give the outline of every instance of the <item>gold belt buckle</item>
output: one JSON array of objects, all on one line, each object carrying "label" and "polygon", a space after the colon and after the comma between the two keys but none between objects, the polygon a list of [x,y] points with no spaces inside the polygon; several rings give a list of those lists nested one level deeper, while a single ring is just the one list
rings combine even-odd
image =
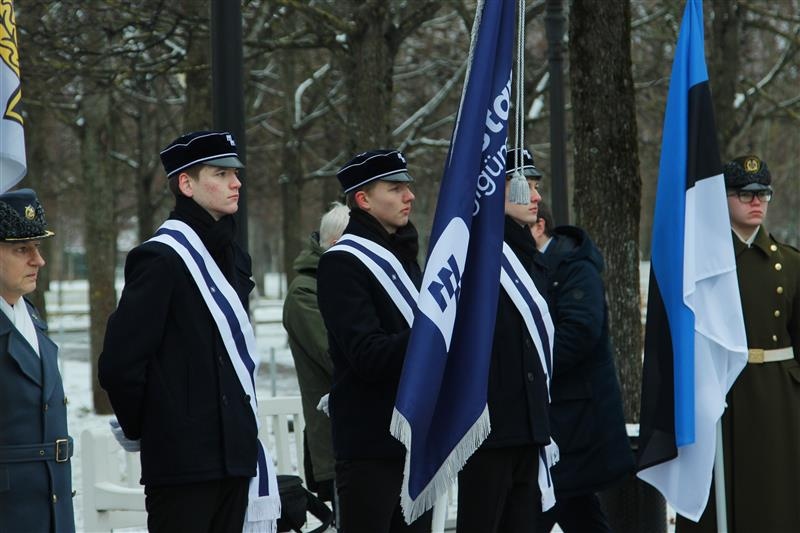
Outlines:
[{"label": "gold belt buckle", "polygon": [[[69,461],[69,443],[68,439],[64,438],[62,439],[57,439],[55,442],[55,459],[56,463],[61,463]],[[63,454],[64,458],[61,458],[62,452],[62,444],[64,450]]]},{"label": "gold belt buckle", "polygon": [[748,349],[748,362],[750,363],[763,364],[765,359],[764,354],[764,349]]}]

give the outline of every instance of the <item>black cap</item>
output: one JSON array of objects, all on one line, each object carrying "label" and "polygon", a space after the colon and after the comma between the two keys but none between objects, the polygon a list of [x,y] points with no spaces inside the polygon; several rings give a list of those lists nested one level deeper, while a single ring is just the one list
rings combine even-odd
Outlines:
[{"label": "black cap", "polygon": [[518,168],[526,178],[532,178],[538,180],[542,178],[542,173],[535,167],[532,153],[527,149],[522,149],[522,157],[521,166],[517,166],[517,160],[520,149],[516,148],[507,151],[506,160],[506,176],[513,174]]},{"label": "black cap", "polygon": [[226,168],[245,168],[239,159],[235,142],[231,133],[222,131],[198,131],[185,134],[172,141],[160,154],[161,160],[168,178],[192,166],[202,164]]},{"label": "black cap", "polygon": [[26,188],[17,190],[0,195],[0,242],[13,242],[37,240],[53,236],[53,232],[48,230],[43,208],[35,193],[32,189]]},{"label": "black cap", "polygon": [[382,149],[360,153],[339,169],[337,177],[341,184],[344,195],[372,181],[377,180],[400,182],[412,182],[413,178],[408,174],[406,159],[400,151],[391,149]]},{"label": "black cap", "polygon": [[766,190],[771,190],[771,175],[766,164],[757,157],[753,155],[744,155],[736,158],[725,165],[724,170],[725,186],[729,189],[738,189],[751,191]]}]

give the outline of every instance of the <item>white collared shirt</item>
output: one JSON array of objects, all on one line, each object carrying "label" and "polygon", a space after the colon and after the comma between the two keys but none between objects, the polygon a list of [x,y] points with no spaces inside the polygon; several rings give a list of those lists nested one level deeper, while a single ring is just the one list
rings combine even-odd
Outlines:
[{"label": "white collared shirt", "polygon": [[35,327],[28,311],[27,306],[23,298],[20,298],[13,306],[6,301],[4,297],[0,297],[0,308],[3,312],[31,346],[34,350],[36,354],[40,356],[38,340]]},{"label": "white collared shirt", "polygon": [[760,226],[756,228],[756,230],[746,239],[745,239],[734,230],[734,232],[741,241],[742,242],[749,248],[751,247],[760,229]]}]

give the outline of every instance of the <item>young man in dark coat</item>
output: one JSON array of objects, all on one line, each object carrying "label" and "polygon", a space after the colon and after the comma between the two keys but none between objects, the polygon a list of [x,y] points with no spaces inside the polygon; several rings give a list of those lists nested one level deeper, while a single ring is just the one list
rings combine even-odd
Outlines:
[{"label": "young man in dark coat", "polygon": [[604,264],[602,256],[584,229],[573,226],[553,227],[553,220],[546,206],[539,204],[539,219],[533,229],[533,234],[547,267],[548,299],[555,327],[554,368],[551,389],[550,420],[553,438],[559,446],[560,459],[552,471],[556,497],[555,507],[544,514],[540,524],[541,531],[548,532],[556,522],[565,533],[604,532],[611,531],[596,492],[619,480],[633,470],[634,461],[626,431],[620,389],[611,349],[608,326],[608,315],[602,273]]},{"label": "young man in dark coat", "polygon": [[53,235],[47,228],[42,207],[32,189],[22,189],[0,195],[0,328],[0,463],[0,532],[70,533],[75,531],[73,512],[71,473],[71,458],[73,454],[73,441],[67,430],[67,403],[57,362],[58,347],[45,334],[47,328],[34,308],[23,296],[36,289],[37,272],[46,264],[39,251],[40,241]]},{"label": "young man in dark coat", "polygon": [[406,525],[400,507],[400,493],[406,449],[389,432],[395,398],[410,332],[410,323],[422,274],[417,262],[418,238],[416,229],[409,221],[414,195],[409,187],[411,181],[403,155],[398,150],[372,150],[358,155],[340,169],[337,175],[351,209],[349,224],[340,240],[321,257],[318,270],[318,301],[328,334],[334,373],[329,405],[331,416],[341,533],[426,532],[430,530],[431,512],[426,513],[410,525]]},{"label": "young man in dark coat", "polygon": [[[545,371],[542,367],[539,352],[521,314],[507,291],[500,289],[488,383],[488,406],[492,431],[478,450],[471,456],[458,476],[458,506],[457,533],[498,533],[535,532],[541,508],[541,495],[538,482],[540,450],[551,441],[548,417],[548,395]],[[545,282],[538,252],[529,228],[536,221],[540,196],[537,190],[541,174],[534,165],[531,154],[525,149],[521,167],[515,163],[515,150],[510,150],[507,156],[507,168],[504,241],[531,277],[540,294],[544,294]],[[530,188],[529,203],[524,205],[512,203],[509,197],[511,177],[518,170],[522,172]]]},{"label": "young man in dark coat", "polygon": [[[773,195],[771,174],[765,162],[753,155],[745,155],[731,161],[723,167],[737,273],[748,347],[748,363],[735,381],[726,398],[728,406],[722,417],[723,451],[725,467],[727,521],[730,532],[780,533],[797,530],[800,525],[800,507],[797,494],[800,487],[800,341],[800,251],[775,239],[763,225]],[[676,528],[680,533],[717,531],[715,498],[712,484],[709,502],[699,522],[695,523],[679,515]]]},{"label": "young man in dark coat", "polygon": [[[248,396],[243,389],[210,308],[180,254],[170,246],[150,240],[134,248],[128,255],[125,267],[125,287],[116,311],[109,317],[103,350],[99,360],[99,382],[107,392],[125,439],[141,442],[142,482],[145,488],[149,532],[204,531],[241,533],[248,502],[248,483],[256,475],[257,447],[257,424]],[[176,204],[168,219],[183,223],[195,232],[244,307],[253,286],[249,257],[235,241],[235,221],[241,184],[237,169],[242,168],[232,136],[226,132],[195,132],[177,138],[160,154]]]}]

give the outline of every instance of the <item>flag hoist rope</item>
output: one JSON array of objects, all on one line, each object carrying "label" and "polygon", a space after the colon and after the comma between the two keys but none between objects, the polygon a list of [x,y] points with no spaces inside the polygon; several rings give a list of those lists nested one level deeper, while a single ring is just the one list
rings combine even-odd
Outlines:
[{"label": "flag hoist rope", "polygon": [[518,0],[516,64],[515,111],[515,140],[514,147],[518,149],[514,152],[514,166],[515,170],[512,176],[509,194],[509,201],[516,204],[525,205],[530,202],[530,190],[527,180],[522,172],[524,143],[524,67],[525,33],[525,0]]}]

